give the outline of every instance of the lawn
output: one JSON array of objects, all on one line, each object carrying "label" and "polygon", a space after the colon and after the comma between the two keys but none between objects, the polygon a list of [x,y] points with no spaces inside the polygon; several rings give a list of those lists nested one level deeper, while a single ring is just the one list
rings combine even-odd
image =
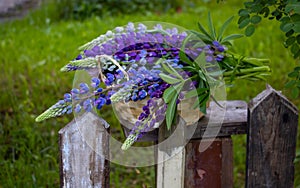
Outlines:
[{"label": "lawn", "polygon": [[[176,24],[189,29],[197,29],[197,20],[206,24],[207,11],[211,12],[215,24],[219,26],[232,15],[237,15],[236,11],[243,6],[239,1],[230,1],[218,4],[214,1],[207,3],[200,3],[196,8],[190,8],[179,13],[173,11],[161,14],[144,14],[140,12],[130,15],[107,17],[93,17],[83,21],[65,20],[58,21],[53,19],[55,14],[54,6],[50,5],[30,14],[24,19],[1,24],[0,31],[0,61],[3,67],[0,76],[1,89],[0,110],[0,164],[1,168],[0,175],[0,187],[59,187],[58,140],[58,130],[72,120],[72,115],[48,120],[41,123],[35,123],[34,118],[62,97],[65,92],[71,89],[74,73],[61,73],[59,69],[78,54],[77,48],[81,45],[117,26],[124,25],[129,22],[148,21],[161,21]],[[300,108],[300,99],[292,99],[289,90],[284,89],[284,84],[288,79],[287,74],[292,70],[296,63],[289,51],[281,44],[284,38],[278,23],[265,20],[257,28],[256,33],[250,38],[243,38],[234,42],[235,50],[244,55],[271,59],[272,76],[268,77],[266,82],[236,81],[235,87],[228,89],[227,99],[239,99],[248,101],[264,90],[267,83],[284,94]],[[145,185],[154,187],[154,167],[134,168],[123,167],[112,163],[111,168],[111,181],[112,187],[141,187]],[[234,136],[234,181],[235,187],[243,187],[245,171],[245,136]],[[118,123],[109,110],[101,116],[106,119],[113,127],[118,127]],[[236,24],[238,17],[236,16],[228,31],[234,33],[243,32],[238,29]],[[300,185],[300,165],[299,162],[296,166],[296,185]],[[298,133],[298,151],[300,148],[300,138]]]}]

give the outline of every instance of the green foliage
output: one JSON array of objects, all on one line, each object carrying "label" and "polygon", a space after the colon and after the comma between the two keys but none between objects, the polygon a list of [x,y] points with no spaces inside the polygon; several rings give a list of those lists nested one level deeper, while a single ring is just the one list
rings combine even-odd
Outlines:
[{"label": "green foliage", "polygon": [[67,19],[71,18],[72,19],[79,19],[81,20],[93,16],[113,16],[125,14],[132,14],[139,13],[148,14],[152,12],[165,12],[172,9],[175,10],[179,8],[183,4],[183,0],[154,0],[150,1],[146,0],[55,0],[59,8],[60,17]]},{"label": "green foliage", "polygon": [[[244,3],[244,8],[239,10],[239,15],[240,17],[238,21],[239,27],[241,29],[245,28],[245,35],[250,36],[254,34],[255,30],[255,26],[261,22],[262,18],[267,18],[271,20],[277,20],[280,24],[280,30],[285,33],[285,39],[284,44],[287,49],[288,47],[296,60],[300,57],[300,0],[276,0],[268,1],[254,0],[252,1]],[[286,86],[291,89],[291,91],[294,97],[298,97],[300,91],[297,83],[300,82],[300,78],[296,76],[289,76],[292,74],[296,74],[295,71],[288,76],[294,79],[287,83]]]},{"label": "green foliage", "polygon": [[207,31],[203,25],[199,22],[198,21],[198,26],[199,30],[201,33],[194,32],[194,34],[195,34],[206,43],[207,43],[211,44],[213,41],[217,41],[221,43],[222,44],[232,45],[232,43],[230,41],[243,37],[243,35],[241,34],[231,34],[227,36],[223,36],[230,23],[233,19],[233,16],[226,20],[220,28],[218,34],[217,33],[210,14],[209,12],[208,17],[208,22],[207,20],[209,31]]},{"label": "green foliage", "polygon": [[285,84],[285,87],[288,88],[292,88],[291,92],[293,97],[296,98],[299,96],[300,86],[300,67],[296,67],[295,66],[294,71],[293,71],[288,74],[289,77],[293,79],[294,80],[291,80]]}]

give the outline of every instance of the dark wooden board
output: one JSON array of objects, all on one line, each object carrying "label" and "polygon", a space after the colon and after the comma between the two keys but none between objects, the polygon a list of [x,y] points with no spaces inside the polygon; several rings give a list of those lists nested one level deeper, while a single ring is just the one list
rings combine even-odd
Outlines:
[{"label": "dark wooden board", "polygon": [[249,105],[249,120],[247,140],[247,166],[246,187],[249,188],[255,187],[276,188],[289,188],[293,187],[294,177],[294,164],[297,132],[298,120],[298,111],[296,107],[277,91],[268,86],[268,88],[252,100]]}]

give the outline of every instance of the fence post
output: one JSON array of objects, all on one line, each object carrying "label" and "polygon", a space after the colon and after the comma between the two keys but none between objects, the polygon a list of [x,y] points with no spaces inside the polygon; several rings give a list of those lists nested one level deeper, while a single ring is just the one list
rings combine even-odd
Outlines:
[{"label": "fence post", "polygon": [[248,123],[247,146],[246,183],[246,188],[259,187],[265,187],[269,188],[280,187],[284,188],[287,187],[293,187],[294,175],[294,166],[293,162],[295,157],[296,143],[298,120],[298,109],[280,93],[269,86],[267,88],[250,102],[248,106]]},{"label": "fence post", "polygon": [[[233,187],[233,149],[231,135],[238,134],[246,134],[247,116],[247,104],[243,101],[226,101],[226,112],[221,129],[219,124],[209,126],[211,110],[207,109],[207,115],[194,125],[186,126],[180,117],[178,124],[179,128],[183,126],[185,134],[180,135],[178,134],[174,136],[180,141],[175,144],[173,140],[166,144],[168,148],[158,149],[158,160],[162,161],[160,157],[170,158],[171,154],[178,153],[174,157],[167,160],[162,163],[157,165],[157,187],[160,188],[187,188],[210,187],[225,187],[223,188]],[[163,141],[171,135],[173,131],[164,131],[165,127],[161,126],[159,130],[159,141]],[[185,147],[181,146],[184,137],[187,135],[191,136],[191,130],[193,133],[192,138]],[[216,139],[212,139],[215,135],[208,134],[204,135],[206,129],[210,133],[214,134],[214,129],[220,129]],[[200,147],[200,143],[209,147],[205,149]],[[210,106],[216,105],[214,102]]]},{"label": "fence post", "polygon": [[61,187],[67,188],[78,187],[86,187],[109,188],[109,162],[103,156],[108,156],[109,150],[109,134],[106,133],[108,125],[105,121],[94,114],[89,112],[75,119],[59,131],[60,151],[60,173]]}]

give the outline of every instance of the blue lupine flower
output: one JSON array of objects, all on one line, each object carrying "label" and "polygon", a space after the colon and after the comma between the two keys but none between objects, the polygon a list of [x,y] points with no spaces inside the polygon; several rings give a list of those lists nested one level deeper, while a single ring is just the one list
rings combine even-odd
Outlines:
[{"label": "blue lupine flower", "polygon": [[72,95],[69,93],[65,93],[64,96],[64,100],[67,102],[72,102]]},{"label": "blue lupine flower", "polygon": [[147,93],[145,90],[140,90],[142,91],[139,91],[138,95],[140,100],[144,99],[145,97],[146,99]]},{"label": "blue lupine flower", "polygon": [[207,62],[211,62],[215,59],[211,56],[206,56],[206,60]]},{"label": "blue lupine flower", "polygon": [[224,52],[225,50],[224,46],[220,46],[216,48],[218,49],[217,50],[220,52]]},{"label": "blue lupine flower", "polygon": [[74,59],[77,60],[81,60],[83,58],[81,54],[80,54]]},{"label": "blue lupine flower", "polygon": [[83,102],[83,107],[86,112],[90,112],[91,111],[93,106],[92,105],[92,100],[90,99],[88,99]]},{"label": "blue lupine flower", "polygon": [[135,31],[134,24],[131,22],[128,23],[126,28],[127,32],[134,32]]},{"label": "blue lupine flower", "polygon": [[77,104],[74,109],[75,113],[79,113],[81,110],[81,105],[79,104]]},{"label": "blue lupine flower", "polygon": [[93,88],[97,88],[98,87],[100,83],[100,79],[96,77],[93,77],[91,80],[91,85]]},{"label": "blue lupine flower", "polygon": [[80,93],[79,89],[75,88],[74,87],[71,91],[72,96],[73,95],[78,94]]},{"label": "blue lupine flower", "polygon": [[89,86],[85,83],[81,83],[79,84],[80,90],[80,94],[85,94],[89,92]]},{"label": "blue lupine flower", "polygon": [[96,102],[97,108],[97,109],[101,109],[106,103],[106,99],[102,97],[100,97],[94,102]]},{"label": "blue lupine flower", "polygon": [[135,93],[133,93],[131,97],[132,102],[133,101],[137,101],[138,99],[138,95]]},{"label": "blue lupine flower", "polygon": [[221,54],[218,54],[216,57],[216,61],[221,62],[224,58],[225,57]]},{"label": "blue lupine flower", "polygon": [[70,114],[72,113],[72,105],[68,105],[66,109],[67,109],[67,112],[65,113]]},{"label": "blue lupine flower", "polygon": [[213,41],[212,43],[215,47],[219,47],[220,45],[221,44],[217,41]]},{"label": "blue lupine flower", "polygon": [[112,84],[115,79],[114,75],[110,73],[107,73],[106,75],[107,79],[105,80],[105,84],[108,86],[112,85]]}]

